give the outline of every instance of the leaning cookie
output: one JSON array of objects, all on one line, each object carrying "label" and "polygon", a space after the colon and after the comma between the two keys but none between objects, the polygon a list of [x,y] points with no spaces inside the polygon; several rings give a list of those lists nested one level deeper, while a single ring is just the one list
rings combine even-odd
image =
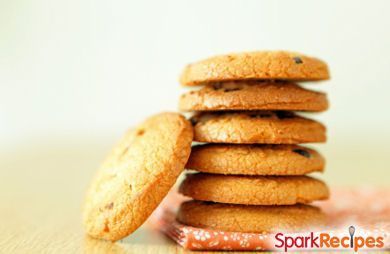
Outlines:
[{"label": "leaning cookie", "polygon": [[162,113],[149,118],[135,129],[129,131],[120,142],[112,151],[101,167],[90,188],[85,201],[84,210],[84,228],[91,237],[113,241],[118,240],[130,234],[143,223],[162,200],[174,184],[177,178],[182,171],[190,153],[193,132],[190,123],[182,116],[176,113]]},{"label": "leaning cookie", "polygon": [[256,52],[247,52],[223,55],[213,57],[188,65],[181,74],[180,81],[182,85],[191,86],[214,82],[237,80],[292,80],[307,81],[324,80],[329,79],[329,72],[326,63],[316,58],[306,56],[299,53],[283,51],[258,51]]},{"label": "leaning cookie", "polygon": [[197,91],[191,91],[182,95],[179,102],[179,109],[183,111],[207,111],[230,110],[286,110],[309,111],[325,111],[328,107],[328,101],[325,93],[318,92],[302,88],[294,83],[265,81],[261,82],[257,81],[242,81],[240,82],[233,82],[210,84]]},{"label": "leaning cookie", "polygon": [[294,144],[314,142],[322,142],[326,141],[325,126],[316,121],[299,116],[291,112],[285,111],[279,111],[275,112],[267,111],[258,111],[254,112],[246,111],[240,112],[221,112],[199,113],[195,115],[190,119],[194,127],[194,141],[214,143],[257,144]]},{"label": "leaning cookie", "polygon": [[186,178],[180,186],[180,193],[196,200],[217,202],[221,203],[251,205],[291,205],[301,203],[309,203],[316,200],[322,200],[327,199],[329,195],[329,191],[326,185],[322,181],[306,176],[248,176],[196,173],[194,174],[187,174]]},{"label": "leaning cookie", "polygon": [[323,171],[325,163],[325,159],[320,154],[314,150],[306,147],[295,145],[251,145],[229,144],[205,144],[193,146],[186,168],[206,173],[225,174],[252,175],[302,175],[317,171]]},{"label": "leaning cookie", "polygon": [[319,228],[326,224],[326,217],[319,208],[308,205],[272,206],[233,205],[198,201],[188,201],[181,204],[177,217],[178,221],[189,226],[219,230],[233,232],[258,233],[292,232],[296,232],[305,230]]}]

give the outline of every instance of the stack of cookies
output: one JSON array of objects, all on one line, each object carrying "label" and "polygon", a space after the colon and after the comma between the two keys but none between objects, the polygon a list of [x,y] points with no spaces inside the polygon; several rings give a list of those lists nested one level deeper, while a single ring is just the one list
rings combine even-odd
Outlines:
[{"label": "stack of cookies", "polygon": [[194,200],[182,203],[177,217],[179,221],[188,225],[230,231],[259,233],[281,231],[296,231],[323,224],[325,218],[319,208],[307,204],[313,201],[327,199],[329,195],[328,187],[321,181],[305,175],[314,172],[323,172],[325,160],[317,151],[297,144],[326,142],[326,128],[317,121],[300,116],[296,111],[305,112],[317,112],[324,111],[329,107],[326,94],[301,87],[296,82],[325,80],[329,78],[328,66],[321,60],[296,53],[281,51],[268,51],[233,54],[214,57],[187,66],[180,79],[183,86],[202,86],[197,90],[189,91],[181,96],[179,106],[181,111],[194,112],[190,120],[194,129],[194,141],[200,143],[193,146],[186,168],[200,172],[188,174],[180,187],[180,192]]}]

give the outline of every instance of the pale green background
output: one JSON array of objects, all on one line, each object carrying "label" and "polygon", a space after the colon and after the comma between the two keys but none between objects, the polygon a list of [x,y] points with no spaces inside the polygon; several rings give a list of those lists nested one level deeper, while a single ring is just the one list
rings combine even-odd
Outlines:
[{"label": "pale green background", "polygon": [[156,1],[91,1],[14,0],[0,2],[0,130],[1,180],[6,182],[9,171],[18,172],[20,179],[36,180],[36,184],[46,184],[49,179],[61,181],[50,176],[35,177],[40,168],[50,167],[54,175],[58,170],[71,170],[79,156],[90,163],[75,165],[75,178],[84,175],[86,182],[111,146],[125,130],[151,114],[164,110],[176,110],[178,95],[184,91],[177,83],[178,74],[185,64],[207,56],[225,52],[260,49],[286,49],[299,51],[322,58],[330,64],[333,80],[309,87],[328,92],[332,107],[329,111],[315,116],[328,126],[329,143],[318,147],[328,159],[326,171],[323,177],[332,185],[389,185],[389,155],[390,95],[389,72],[390,68],[389,1]]}]

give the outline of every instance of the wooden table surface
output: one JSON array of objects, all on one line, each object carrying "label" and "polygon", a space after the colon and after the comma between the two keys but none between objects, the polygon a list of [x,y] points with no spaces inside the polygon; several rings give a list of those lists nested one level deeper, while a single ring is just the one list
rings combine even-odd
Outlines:
[{"label": "wooden table surface", "polygon": [[37,143],[19,146],[13,151],[2,151],[0,159],[0,184],[1,188],[0,197],[1,202],[0,209],[0,253],[172,253],[182,253],[183,249],[162,234],[149,228],[146,224],[129,237],[117,243],[96,240],[85,236],[81,224],[81,206],[84,194],[91,177],[107,151],[110,145],[97,144],[93,142],[73,142],[62,141],[58,144],[54,141],[49,141],[45,144]]},{"label": "wooden table surface", "polygon": [[[0,150],[0,253],[165,253],[178,253],[187,252],[160,233],[149,229],[147,225],[143,226],[132,235],[117,243],[104,242],[88,238],[84,235],[81,225],[81,206],[84,194],[91,177],[116,138],[105,139],[106,142],[97,142],[97,138],[86,139],[72,138],[63,140],[54,139],[44,141],[40,139],[28,141],[23,144],[11,146]],[[346,167],[348,159],[353,155],[344,155],[337,157],[339,153],[335,151],[331,152],[327,149],[334,162],[328,164],[329,174],[325,179],[336,185],[345,182],[349,184],[355,184],[358,179],[370,180],[372,172],[383,175],[371,180],[373,184],[382,185],[386,184],[386,167],[382,169],[382,164],[377,160],[375,165],[371,166],[371,174],[362,171],[369,164],[364,162],[360,154],[355,154],[358,161],[351,167]],[[351,171],[359,170],[363,173],[355,179],[350,177]],[[376,154],[381,161],[387,161],[386,152],[381,155]],[[340,151],[346,151],[345,147],[340,147]]]}]

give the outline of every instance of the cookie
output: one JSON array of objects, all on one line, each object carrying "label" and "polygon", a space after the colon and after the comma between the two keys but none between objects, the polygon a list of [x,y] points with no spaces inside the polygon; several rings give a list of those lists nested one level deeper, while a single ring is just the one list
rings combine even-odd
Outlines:
[{"label": "cookie", "polygon": [[233,232],[260,233],[293,232],[301,231],[309,229],[312,230],[318,227],[323,226],[326,222],[326,218],[319,208],[308,205],[272,206],[255,206],[223,204],[217,203],[197,201],[188,201],[181,204],[177,217],[178,221],[189,226]]},{"label": "cookie", "polygon": [[193,146],[186,168],[206,173],[225,174],[254,175],[302,175],[316,171],[322,172],[324,168],[325,162],[324,158],[316,151],[303,146],[293,145],[259,145],[205,144]]},{"label": "cookie", "polygon": [[118,240],[128,235],[138,228],[148,217],[169,191],[182,171],[190,153],[193,132],[190,123],[182,116],[176,113],[162,113],[149,118],[135,129],[129,131],[112,151],[101,167],[92,183],[86,198],[84,208],[84,228],[91,237],[113,241]]},{"label": "cookie", "polygon": [[306,56],[299,53],[283,51],[259,51],[255,52],[247,52],[216,56],[188,65],[181,74],[180,81],[182,85],[191,86],[214,82],[237,80],[286,80],[307,81],[324,80],[329,79],[329,72],[326,63],[316,58]]},{"label": "cookie", "polygon": [[210,84],[205,86],[201,89],[196,91],[191,91],[182,95],[179,101],[179,109],[182,111],[207,111],[230,110],[288,110],[311,111],[325,111],[328,107],[328,101],[325,93],[318,92],[305,89],[293,83],[284,82],[260,81],[243,81],[239,82],[231,82]]},{"label": "cookie", "polygon": [[326,141],[325,126],[316,121],[308,119],[287,111],[278,111],[274,112],[268,111],[258,111],[254,112],[248,111],[240,112],[205,112],[196,114],[190,119],[194,127],[194,140],[200,142],[218,143],[259,144],[293,144],[313,142],[322,142]]},{"label": "cookie", "polygon": [[180,186],[179,191],[184,195],[192,198],[196,200],[217,202],[221,203],[251,205],[291,205],[300,203],[304,204],[317,200],[327,199],[329,195],[329,191],[326,185],[322,181],[306,176],[252,176],[230,175],[199,173],[188,174]]}]

